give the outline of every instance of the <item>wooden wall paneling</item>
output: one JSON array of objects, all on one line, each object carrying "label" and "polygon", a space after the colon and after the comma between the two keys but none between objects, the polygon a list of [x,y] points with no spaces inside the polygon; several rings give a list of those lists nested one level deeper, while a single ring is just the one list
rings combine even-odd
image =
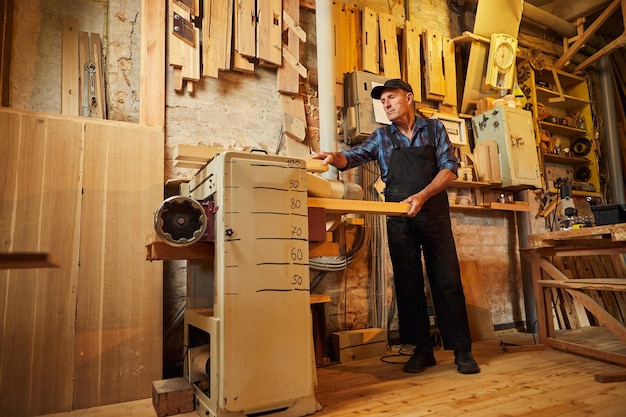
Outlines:
[{"label": "wooden wall paneling", "polygon": [[[300,17],[300,11],[299,0],[283,0],[283,35],[286,31],[286,35],[282,39],[286,39],[286,43],[282,43],[283,48],[298,61],[300,58],[300,44],[301,40],[296,31],[288,27],[286,15],[299,27]],[[277,71],[277,88],[279,92],[286,93],[297,94],[299,91],[300,74],[293,65],[286,61],[283,56],[282,64]]]},{"label": "wooden wall paneling", "polygon": [[63,17],[62,42],[62,105],[61,114],[79,116],[79,65],[78,56],[79,48],[78,44],[79,34],[79,25],[76,19],[65,16]]},{"label": "wooden wall paneling", "polygon": [[405,27],[403,33],[403,69],[404,79],[412,86],[414,95],[414,100],[418,102],[422,102],[421,61],[421,32],[414,22],[407,20],[405,23]]},{"label": "wooden wall paneling", "polygon": [[362,51],[363,60],[362,58],[363,71],[378,74],[379,72],[379,66],[378,55],[379,51],[378,42],[379,37],[378,20],[378,16],[376,12],[366,7],[364,7],[362,14]]},{"label": "wooden wall paneling", "polygon": [[[18,159],[19,146],[20,116],[18,112],[8,110],[4,108],[0,110],[0,125],[3,131],[3,137],[0,141],[0,172],[3,172],[0,176],[0,235],[4,237],[0,241],[0,251],[4,252],[8,252],[11,248],[14,231],[13,215],[14,211],[14,205],[16,200]],[[0,270],[0,277],[5,276],[8,271]],[[6,283],[4,280],[0,279],[0,286]],[[0,297],[0,303],[5,298]],[[7,340],[2,337],[0,340]]]},{"label": "wooden wall paneling", "polygon": [[0,385],[0,398],[12,400],[0,402],[0,415],[37,415],[72,409],[73,350],[78,252],[77,246],[78,212],[80,200],[80,160],[82,125],[74,120],[61,118],[46,118],[34,113],[22,114],[3,109],[0,113],[0,123],[8,133],[0,144],[7,163],[0,168],[6,181],[2,186],[1,223],[3,251],[50,252],[59,262],[60,268],[7,270],[0,271],[0,322],[4,323],[0,337]]},{"label": "wooden wall paneling", "polygon": [[[30,382],[30,402],[34,416],[70,409],[72,404],[73,381],[75,348],[76,290],[78,283],[80,206],[81,202],[83,124],[75,119],[65,119],[50,117],[47,121],[46,141],[44,150],[41,219],[38,250],[50,253],[59,260],[60,268],[37,269],[37,282],[32,299],[35,306],[34,336],[32,350],[32,378]],[[44,119],[40,116],[29,116],[31,125],[40,124]]]},{"label": "wooden wall paneling", "polygon": [[258,19],[256,40],[257,46],[257,57],[263,64],[274,66],[280,66],[282,63],[282,0],[266,0],[257,2],[257,19]]},{"label": "wooden wall paneling", "polygon": [[84,185],[80,256],[81,262],[78,291],[76,331],[76,362],[74,404],[77,409],[150,397],[152,381],[161,378],[162,329],[162,264],[145,261],[144,239],[152,229],[152,213],[163,198],[163,162],[162,129],[150,128],[124,123],[98,123],[94,121],[86,123],[84,155]]},{"label": "wooden wall paneling", "polygon": [[384,75],[388,78],[400,78],[401,74],[399,56],[396,33],[396,25],[393,15],[380,13],[379,16],[380,42],[380,53]]},{"label": "wooden wall paneling", "polygon": [[[35,338],[35,325],[37,306],[34,300],[36,293],[35,289],[40,282],[37,270],[15,270],[10,272],[5,301],[3,322],[7,327],[2,339],[6,342],[3,361],[3,371],[2,398],[12,398],[11,404],[7,403],[3,408],[7,408],[6,415],[32,415],[35,405],[30,403],[33,378],[33,369],[31,365],[33,345]],[[19,144],[17,156],[19,162],[16,173],[17,194],[13,214],[12,212],[14,234],[10,251],[37,251],[39,247],[39,234],[42,220],[41,205],[43,182],[43,168],[46,127],[45,123],[32,123],[32,119],[25,122],[21,117],[20,123]],[[22,383],[15,384],[14,380]]]},{"label": "wooden wall paneling", "polygon": [[162,1],[141,0],[141,45],[140,74],[140,124],[150,126],[164,126],[165,114],[165,76],[166,60],[165,56],[166,46],[165,38],[166,24],[166,3]]},{"label": "wooden wall paneling", "polygon": [[453,106],[453,113],[457,113],[457,90],[456,67],[456,49],[454,41],[449,36],[442,36],[442,43],[443,65],[443,72],[445,87],[445,94],[443,98],[443,104],[449,106]]}]

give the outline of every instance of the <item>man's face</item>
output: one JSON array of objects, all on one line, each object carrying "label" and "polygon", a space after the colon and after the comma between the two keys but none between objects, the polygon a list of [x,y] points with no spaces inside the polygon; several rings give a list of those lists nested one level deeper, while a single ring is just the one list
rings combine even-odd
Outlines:
[{"label": "man's face", "polygon": [[413,94],[400,89],[387,89],[382,92],[380,100],[389,120],[394,121],[408,114],[412,111],[411,105]]}]

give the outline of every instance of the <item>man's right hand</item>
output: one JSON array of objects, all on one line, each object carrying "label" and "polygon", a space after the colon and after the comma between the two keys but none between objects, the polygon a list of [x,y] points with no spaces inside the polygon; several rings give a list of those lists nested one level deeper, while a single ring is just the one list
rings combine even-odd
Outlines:
[{"label": "man's right hand", "polygon": [[323,160],[323,165],[331,165],[339,169],[341,169],[347,166],[347,159],[342,153],[338,152],[320,152],[313,154],[309,155],[308,158],[315,159],[319,159]]}]

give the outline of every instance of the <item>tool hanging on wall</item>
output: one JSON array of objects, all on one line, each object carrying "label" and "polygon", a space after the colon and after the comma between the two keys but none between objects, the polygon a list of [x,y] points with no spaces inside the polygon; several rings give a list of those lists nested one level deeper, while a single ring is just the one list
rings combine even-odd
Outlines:
[{"label": "tool hanging on wall", "polygon": [[104,83],[102,67],[102,51],[100,35],[96,33],[79,32],[79,83],[81,93],[79,99],[79,113],[81,116],[106,119],[106,110],[104,90]]}]

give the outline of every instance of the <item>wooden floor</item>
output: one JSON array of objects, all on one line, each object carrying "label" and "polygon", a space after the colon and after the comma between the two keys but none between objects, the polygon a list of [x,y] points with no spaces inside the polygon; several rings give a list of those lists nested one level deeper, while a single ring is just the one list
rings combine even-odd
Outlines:
[{"label": "wooden floor", "polygon": [[[399,364],[384,364],[379,358],[318,368],[318,382],[316,398],[323,408],[313,417],[373,416],[455,416],[472,417],[524,416],[531,417],[579,416],[626,417],[626,382],[599,383],[594,380],[594,373],[624,372],[622,367],[551,349],[509,353],[504,352],[501,342],[526,345],[533,344],[532,334],[506,334],[489,341],[475,343],[472,350],[483,372],[475,375],[462,375],[456,372],[452,352],[438,350],[435,354],[438,364],[420,374],[407,374],[402,372],[400,363],[407,358],[403,356],[389,357]],[[94,417],[156,417],[150,398],[133,402],[51,415],[47,417],[89,416]],[[594,334],[594,344],[602,343],[603,334]],[[194,412],[183,417],[198,417]],[[626,350],[622,343],[620,349]]]}]

